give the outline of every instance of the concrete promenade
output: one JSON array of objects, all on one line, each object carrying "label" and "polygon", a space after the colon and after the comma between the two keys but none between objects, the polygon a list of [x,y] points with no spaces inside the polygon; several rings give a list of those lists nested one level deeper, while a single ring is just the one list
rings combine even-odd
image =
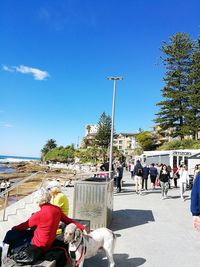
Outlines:
[{"label": "concrete promenade", "polygon": [[[194,230],[192,226],[192,217],[189,209],[190,203],[190,191],[185,192],[188,198],[184,203],[179,196],[179,189],[170,189],[168,194],[170,198],[163,200],[161,198],[161,193],[159,189],[153,192],[149,191],[141,196],[136,194],[134,190],[133,182],[130,178],[130,172],[125,172],[123,180],[124,184],[122,192],[118,194],[114,193],[114,205],[113,220],[110,227],[117,235],[117,239],[114,257],[117,267],[134,267],[138,266],[151,267],[200,267],[200,233]],[[87,267],[102,267],[107,266],[107,261],[101,253],[90,259],[86,260],[84,266]]]}]

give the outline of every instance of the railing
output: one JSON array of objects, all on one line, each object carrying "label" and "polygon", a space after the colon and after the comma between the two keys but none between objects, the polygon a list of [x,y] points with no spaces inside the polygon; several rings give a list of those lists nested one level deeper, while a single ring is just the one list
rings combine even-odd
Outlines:
[{"label": "railing", "polygon": [[[42,181],[39,187],[41,188],[43,186],[46,176],[47,173],[42,171],[40,171],[38,172],[33,174],[21,180],[10,187],[5,189],[4,191],[0,193],[0,198],[4,199],[3,208],[3,221],[5,221],[5,219],[6,209],[8,205],[9,193],[14,190],[16,189],[16,198],[18,197],[19,193],[19,186],[31,180],[36,177],[40,174],[44,174],[43,178],[42,176]],[[29,194],[31,191],[33,192],[34,190],[29,190]],[[28,194],[28,191],[25,192]]]},{"label": "railing", "polygon": [[[3,204],[3,221],[5,221],[6,209],[8,206],[9,193],[14,190],[16,190],[16,194],[15,195],[17,199],[19,194],[19,186],[33,179],[39,175],[44,174],[44,175],[41,180],[42,180],[40,185],[39,188],[41,188],[45,182],[47,173],[43,171],[39,171],[39,172],[33,174],[17,182],[10,187],[5,189],[4,191],[0,193],[0,198],[3,199],[4,199]],[[77,174],[76,179],[79,180],[84,180],[88,178],[104,178],[107,182],[110,178],[109,177],[109,172],[107,171],[101,171],[99,172],[94,172]],[[36,191],[32,189],[30,191],[26,190],[26,195],[27,195],[31,192]],[[113,171],[111,176],[112,178],[113,176]]]}]

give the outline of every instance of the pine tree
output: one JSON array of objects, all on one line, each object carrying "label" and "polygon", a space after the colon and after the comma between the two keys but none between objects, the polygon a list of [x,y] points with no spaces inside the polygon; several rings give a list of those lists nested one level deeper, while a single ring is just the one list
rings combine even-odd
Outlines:
[{"label": "pine tree", "polygon": [[175,35],[171,36],[169,40],[169,45],[165,42],[161,49],[164,54],[162,60],[166,68],[165,78],[164,76],[165,85],[162,91],[161,89],[164,100],[156,104],[160,107],[160,111],[156,114],[157,118],[154,121],[161,127],[162,131],[170,128],[173,129],[173,136],[180,136],[181,140],[185,136],[183,135],[188,134],[189,130],[186,124],[185,119],[185,113],[187,109],[188,103],[188,75],[190,71],[192,61],[191,57],[192,51],[192,42],[188,34],[184,33],[176,33]]},{"label": "pine tree", "polygon": [[192,57],[192,64],[191,71],[189,75],[190,80],[190,84],[188,92],[188,111],[186,117],[186,121],[187,125],[190,130],[190,132],[195,140],[199,139],[198,138],[198,133],[200,125],[200,39],[195,42],[194,51]]},{"label": "pine tree", "polygon": [[95,143],[99,146],[103,148],[108,148],[109,144],[110,144],[111,126],[111,117],[106,115],[106,114],[104,111],[100,117],[98,124],[98,130],[97,134],[95,138]]}]

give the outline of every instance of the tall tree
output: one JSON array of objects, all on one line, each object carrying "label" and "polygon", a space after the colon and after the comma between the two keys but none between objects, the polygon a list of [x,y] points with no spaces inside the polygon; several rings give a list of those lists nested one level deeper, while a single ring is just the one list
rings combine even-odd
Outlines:
[{"label": "tall tree", "polygon": [[180,136],[181,139],[183,139],[184,135],[189,133],[189,130],[186,124],[185,118],[185,114],[188,107],[188,91],[189,81],[188,76],[191,69],[192,59],[192,50],[193,46],[192,41],[188,34],[184,33],[177,33],[170,37],[168,45],[166,41],[161,48],[161,50],[165,56],[161,58],[166,68],[165,78],[164,76],[165,85],[162,91],[161,89],[164,100],[156,104],[160,107],[160,111],[156,114],[157,118],[156,117],[155,122],[160,126],[162,130],[173,128],[173,136]]},{"label": "tall tree", "polygon": [[191,134],[192,134],[193,138],[193,139],[197,140],[198,138],[198,133],[200,125],[200,39],[195,42],[194,51],[192,57],[192,63],[191,72],[189,76],[190,80],[190,84],[188,92],[188,111],[186,117],[186,122]]},{"label": "tall tree", "polygon": [[103,112],[101,116],[100,117],[98,124],[98,129],[97,134],[95,138],[95,143],[102,148],[108,148],[109,144],[110,144],[111,126],[111,117],[104,112]]},{"label": "tall tree", "polygon": [[98,129],[97,134],[95,138],[95,142],[98,146],[106,148],[109,146],[110,142],[111,125],[112,121],[111,122],[111,117],[104,112],[100,116],[98,124]]}]

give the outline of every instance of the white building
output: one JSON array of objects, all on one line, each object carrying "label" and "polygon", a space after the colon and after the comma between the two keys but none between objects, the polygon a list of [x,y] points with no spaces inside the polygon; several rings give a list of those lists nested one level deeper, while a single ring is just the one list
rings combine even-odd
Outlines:
[{"label": "white building", "polygon": [[136,136],[136,133],[119,133],[121,134],[117,134],[114,138],[113,145],[118,148],[118,150],[122,152],[125,156],[130,155],[132,155],[134,151],[134,149],[138,147],[135,136]]},{"label": "white building", "polygon": [[91,134],[92,135],[98,134],[97,133],[98,129],[98,125],[93,125],[89,124],[85,126],[85,136],[87,136]]}]

